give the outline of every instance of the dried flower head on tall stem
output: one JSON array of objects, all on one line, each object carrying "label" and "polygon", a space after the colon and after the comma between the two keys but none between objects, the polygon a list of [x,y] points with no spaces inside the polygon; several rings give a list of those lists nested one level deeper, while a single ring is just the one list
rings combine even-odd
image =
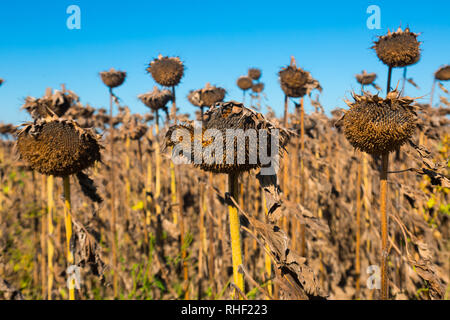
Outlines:
[{"label": "dried flower head on tall stem", "polygon": [[243,91],[243,103],[245,103],[245,95],[246,91],[252,88],[253,82],[251,77],[245,75],[239,77],[236,82],[237,86]]},{"label": "dried flower head on tall stem", "polygon": [[345,136],[352,146],[357,149],[372,155],[381,155],[382,159],[382,164],[380,175],[381,249],[381,299],[388,299],[389,292],[388,267],[387,261],[388,255],[388,219],[386,211],[387,184],[387,180],[389,157],[389,153],[394,151],[410,139],[416,128],[417,117],[411,105],[414,99],[407,97],[401,97],[399,92],[395,90],[387,94],[386,98],[384,99],[366,92],[361,96],[353,93],[354,102],[346,101],[350,108],[337,123],[338,126],[342,126]]},{"label": "dried flower head on tall stem", "polygon": [[322,91],[320,84],[317,80],[313,78],[309,72],[297,67],[296,62],[294,57],[291,57],[290,65],[281,69],[278,74],[281,87],[285,95],[284,125],[287,128],[288,110],[288,98],[296,98],[305,96],[306,94],[310,94],[312,90],[317,89],[320,91]]},{"label": "dried flower head on tall stem", "polygon": [[199,107],[201,112],[201,119],[203,119],[204,109],[206,107],[208,108],[214,105],[215,103],[220,102],[224,99],[226,94],[226,90],[220,87],[213,86],[207,83],[204,88],[196,90],[189,91],[188,98],[189,102],[195,106]]},{"label": "dried flower head on tall stem", "polygon": [[356,74],[355,77],[358,83],[361,84],[361,91],[364,91],[364,86],[368,85],[372,85],[376,90],[380,91],[382,89],[374,82],[377,77],[378,76],[374,73],[367,73],[366,70],[364,70],[360,73],[362,74]]},{"label": "dried flower head on tall stem", "polygon": [[[228,175],[228,191],[233,198],[237,199],[239,187],[238,178],[241,173],[261,166],[261,158],[259,144],[253,151],[247,141],[240,145],[234,141],[232,145],[234,157],[231,164],[227,155],[227,137],[229,129],[256,130],[259,139],[260,129],[265,129],[267,134],[266,138],[270,139],[275,130],[279,133],[279,148],[277,156],[282,155],[289,138],[288,132],[277,127],[265,119],[263,115],[245,107],[240,103],[232,101],[230,102],[220,102],[205,113],[203,121],[202,134],[196,136],[194,126],[190,123],[171,126],[166,134],[166,147],[175,147],[178,143],[185,144],[190,151],[190,156],[187,160],[192,162],[202,170],[217,173],[224,173]],[[244,288],[243,275],[237,271],[242,262],[242,251],[241,246],[239,217],[235,205],[229,204],[229,215],[234,279],[236,285],[242,292]],[[222,153],[222,158],[213,157],[202,152],[195,148],[196,142],[205,148],[215,143],[225,148]],[[186,140],[182,139],[173,140],[173,135],[177,136],[178,129],[183,133],[188,133],[190,137]],[[220,136],[208,137],[207,129],[222,133]],[[250,152],[256,152],[256,164],[251,160],[254,155]],[[239,154],[244,154],[244,161],[237,158]],[[267,154],[271,154],[270,150],[264,150]],[[195,159],[203,159],[198,164]]]},{"label": "dried flower head on tall stem", "polygon": [[375,50],[378,57],[383,63],[389,67],[388,72],[388,80],[386,94],[391,90],[390,85],[393,68],[404,67],[417,63],[419,60],[421,55],[420,48],[420,43],[417,39],[419,34],[412,33],[409,28],[402,30],[400,26],[397,31],[394,32],[388,31],[387,35],[379,36],[377,41],[375,41],[372,47]]},{"label": "dried flower head on tall stem", "polygon": [[430,101],[430,107],[434,106],[433,105],[434,90],[435,88],[436,82],[441,81],[446,81],[450,80],[450,65],[446,65],[438,69],[434,74],[433,85],[432,85]]},{"label": "dried flower head on tall stem", "polygon": [[[81,171],[92,166],[97,161],[101,160],[100,150],[99,137],[90,130],[81,128],[77,123],[71,120],[64,120],[53,115],[38,119],[31,123],[26,123],[22,129],[17,133],[17,137],[16,148],[20,155],[21,159],[25,160],[30,166],[33,169],[44,175],[48,175],[50,178],[49,199],[52,199],[50,192],[52,192],[53,176],[63,177],[64,195],[65,201],[64,212],[66,235],[66,248],[67,266],[74,265],[74,257],[70,245],[72,234],[71,201],[70,196],[70,175],[75,174],[85,176]],[[69,288],[69,297],[71,300],[75,299],[75,293],[73,283]],[[50,254],[49,259],[49,268],[52,268],[52,257]],[[51,219],[51,212],[50,210],[49,225],[52,228]],[[50,250],[54,246],[48,246]],[[51,299],[51,293],[49,293],[49,299]],[[51,287],[51,281],[48,286]]]},{"label": "dried flower head on tall stem", "polygon": [[117,246],[116,216],[115,191],[116,185],[115,181],[114,148],[114,124],[113,105],[114,99],[117,103],[118,99],[117,96],[113,94],[113,89],[123,84],[126,77],[126,72],[122,71],[116,71],[113,67],[108,71],[100,72],[100,75],[103,82],[109,89],[110,101],[110,110],[109,115],[110,121],[109,128],[110,150],[110,161],[111,197],[110,209],[111,211],[111,228],[112,248],[112,252],[113,278],[113,283],[114,297],[118,297],[117,254]]}]

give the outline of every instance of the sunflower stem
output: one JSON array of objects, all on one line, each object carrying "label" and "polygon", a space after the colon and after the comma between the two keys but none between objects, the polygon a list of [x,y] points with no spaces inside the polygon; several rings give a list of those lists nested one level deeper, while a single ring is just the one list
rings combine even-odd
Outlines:
[{"label": "sunflower stem", "polygon": [[[234,282],[237,287],[244,293],[244,281],[243,274],[239,272],[239,266],[243,264],[242,249],[241,243],[240,228],[240,224],[239,217],[237,209],[233,204],[228,204],[229,217],[230,229],[231,245],[232,253],[233,275]],[[239,173],[228,173],[228,192],[236,201],[238,198],[239,184],[238,179]]]},{"label": "sunflower stem", "polygon": [[356,287],[355,298],[359,300],[360,290],[360,241],[361,235],[360,237],[361,229],[360,224],[361,224],[360,220],[361,214],[361,185],[362,161],[362,157],[360,154],[359,160],[357,166],[357,170],[356,193],[356,242],[355,265]]},{"label": "sunflower stem", "polygon": [[380,176],[380,209],[381,217],[380,215],[381,225],[381,300],[388,300],[388,269],[387,271],[388,249],[387,245],[388,243],[388,219],[386,210],[387,200],[387,188],[388,190],[387,180],[389,160],[389,153],[382,154],[382,164]]},{"label": "sunflower stem", "polygon": [[391,83],[392,69],[393,68],[389,66],[388,72],[387,87],[386,93],[387,95],[390,91],[391,85],[390,87]]},{"label": "sunflower stem", "polygon": [[[74,260],[73,254],[70,248],[70,243],[72,236],[72,225],[71,208],[70,185],[70,176],[63,176],[64,202],[64,216],[66,236],[66,254],[68,267],[74,264]],[[69,286],[69,300],[75,300],[75,279],[71,279],[71,282]]]},{"label": "sunflower stem", "polygon": [[431,91],[430,96],[430,107],[434,106],[433,105],[433,100],[435,88],[436,82],[437,82],[435,78],[434,78]]},{"label": "sunflower stem", "polygon": [[53,264],[54,249],[53,238],[54,229],[53,220],[54,201],[53,197],[54,181],[54,177],[55,176],[51,175],[47,177],[47,231],[48,235],[47,240],[47,262],[48,266],[47,277],[47,300],[52,300],[53,278],[54,271]]},{"label": "sunflower stem", "polygon": [[110,168],[111,190],[111,208],[110,206],[111,214],[111,227],[112,249],[112,254],[113,276],[113,286],[114,298],[117,298],[118,294],[117,259],[117,245],[116,222],[115,197],[115,182],[114,149],[114,144],[113,105],[113,96],[112,88],[109,88],[110,98],[110,162]]}]

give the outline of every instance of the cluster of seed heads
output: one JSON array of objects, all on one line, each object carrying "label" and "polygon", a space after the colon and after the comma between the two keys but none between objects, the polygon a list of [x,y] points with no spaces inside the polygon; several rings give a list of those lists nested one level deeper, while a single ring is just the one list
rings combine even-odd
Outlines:
[{"label": "cluster of seed heads", "polygon": [[142,116],[138,114],[131,114],[129,109],[127,106],[123,111],[124,114],[122,120],[122,125],[120,129],[121,131],[120,138],[124,140],[128,139],[133,140],[140,140],[146,133],[148,128],[143,121],[144,120]]},{"label": "cluster of seed heads", "polygon": [[79,99],[77,95],[71,91],[64,91],[64,92],[57,90],[51,91],[49,89],[45,96],[41,98],[29,97],[26,98],[22,109],[24,109],[31,115],[33,119],[37,119],[55,115],[59,117],[63,116]]}]

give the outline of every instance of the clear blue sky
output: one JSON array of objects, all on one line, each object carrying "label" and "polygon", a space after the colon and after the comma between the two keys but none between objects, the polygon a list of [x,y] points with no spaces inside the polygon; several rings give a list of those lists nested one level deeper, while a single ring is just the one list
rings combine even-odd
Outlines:
[{"label": "clear blue sky", "polygon": [[[266,1],[151,1],[93,1],[60,0],[56,1],[0,1],[0,77],[6,80],[0,88],[0,121],[17,124],[30,118],[25,111],[18,111],[26,96],[42,96],[46,87],[59,87],[62,82],[79,95],[83,103],[89,103],[95,107],[105,107],[108,102],[107,91],[97,73],[112,67],[128,72],[126,83],[115,91],[134,112],[146,112],[146,108],[135,97],[153,88],[155,82],[145,71],[146,65],[159,54],[180,56],[187,68],[183,79],[177,90],[178,103],[183,113],[195,110],[186,99],[187,91],[203,87],[207,81],[222,86],[228,90],[227,99],[241,99],[242,94],[235,84],[237,77],[245,73],[249,67],[260,67],[263,72],[262,80],[266,85],[267,103],[281,116],[283,95],[278,83],[277,72],[294,54],[298,65],[307,70],[319,81],[324,89],[320,99],[327,111],[344,106],[343,99],[349,97],[352,89],[359,90],[354,75],[364,69],[378,74],[378,84],[385,89],[387,68],[379,61],[371,47],[371,42],[391,28],[409,25],[414,32],[421,32],[422,50],[421,62],[408,68],[408,73],[422,89],[420,91],[408,85],[406,93],[411,96],[421,96],[429,93],[432,82],[432,74],[439,66],[449,63],[450,49],[449,1]],[[67,6],[77,4],[81,9],[81,30],[69,30],[66,26]],[[381,30],[369,30],[366,25],[368,5],[377,4],[381,10]],[[402,71],[397,69],[393,73],[393,84],[400,78]],[[307,101],[307,112],[312,110]]]}]

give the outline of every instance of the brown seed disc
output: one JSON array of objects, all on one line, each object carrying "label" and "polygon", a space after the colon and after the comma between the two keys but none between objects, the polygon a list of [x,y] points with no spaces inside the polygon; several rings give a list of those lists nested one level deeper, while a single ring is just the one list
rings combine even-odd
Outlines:
[{"label": "brown seed disc", "polygon": [[355,102],[349,104],[350,108],[344,115],[341,120],[344,133],[347,139],[355,148],[370,154],[378,155],[392,152],[401,146],[411,137],[415,130],[416,126],[416,116],[409,104],[414,100],[405,96],[401,98],[398,92],[394,91],[389,93],[387,98],[383,99],[366,92],[364,96],[354,95]]},{"label": "brown seed disc", "polygon": [[252,80],[250,77],[246,76],[242,76],[238,78],[236,84],[237,82],[237,85],[240,89],[245,91],[251,88],[253,84]]},{"label": "brown seed disc", "polygon": [[377,76],[375,73],[367,73],[365,70],[360,74],[355,75],[357,82],[363,85],[368,85],[372,84],[375,80]]},{"label": "brown seed disc", "polygon": [[403,67],[417,63],[420,58],[420,43],[417,39],[418,34],[410,32],[408,28],[403,31],[400,27],[395,33],[388,32],[388,35],[380,36],[372,48],[374,48],[379,59],[385,64],[391,67]]},{"label": "brown seed disc", "polygon": [[450,80],[450,65],[445,65],[447,66],[442,67],[436,71],[435,76],[435,77],[437,80],[446,81]]},{"label": "brown seed disc", "polygon": [[160,55],[160,56],[152,61],[147,69],[147,70],[152,76],[155,81],[162,86],[171,87],[178,85],[180,81],[184,74],[184,65],[178,57],[164,57]]},{"label": "brown seed disc", "polygon": [[100,152],[101,147],[96,137],[91,131],[83,129],[77,125],[74,121],[50,119],[52,120],[41,119],[33,124],[27,124],[18,134],[16,146],[21,158],[27,162],[33,169],[43,174],[59,176],[67,176],[81,171],[93,165],[95,161],[100,161],[101,157]]},{"label": "brown seed disc", "polygon": [[100,75],[102,80],[105,85],[112,89],[121,85],[122,85],[125,80],[126,76],[126,72],[121,71],[117,71],[113,68],[112,68],[108,71],[100,72]]},{"label": "brown seed disc", "polygon": [[148,93],[139,95],[138,98],[148,107],[154,111],[156,111],[160,109],[166,109],[166,106],[169,101],[173,101],[174,99],[172,92],[168,90],[160,90],[155,86],[153,91],[149,92]]},{"label": "brown seed disc", "polygon": [[[259,167],[262,165],[259,160],[259,129],[267,129],[268,147],[267,154],[270,154],[270,137],[275,129],[279,129],[279,155],[282,156],[284,148],[289,140],[289,135],[287,131],[276,127],[271,123],[265,119],[263,115],[252,110],[244,107],[242,103],[233,102],[222,102],[218,103],[204,114],[203,136],[199,137],[194,137],[194,129],[191,124],[172,126],[166,134],[166,146],[174,146],[175,144],[171,139],[174,131],[180,129],[186,129],[190,136],[190,141],[181,141],[181,143],[187,143],[186,147],[191,149],[191,161],[198,167],[205,171],[217,173],[228,173],[248,171]],[[238,143],[234,139],[234,160],[227,162],[226,146],[227,134],[227,129],[242,129],[244,132],[249,129],[255,129],[258,145],[250,147],[248,140],[247,138],[244,143]],[[197,139],[204,149],[216,142],[222,145],[222,163],[216,163],[214,155],[203,154],[199,154],[195,148],[193,142]],[[206,137],[206,130],[216,130],[222,135],[214,137]],[[249,152],[253,151],[257,153],[256,162],[252,162]],[[244,161],[238,161],[237,156],[240,152],[243,156]],[[196,158],[203,159],[200,163],[195,164]],[[254,151],[250,148],[255,147]],[[216,141],[215,139],[222,139]]]},{"label": "brown seed disc", "polygon": [[313,89],[317,89],[321,90],[320,84],[317,80],[313,79],[310,73],[299,68],[294,65],[290,65],[279,70],[279,75],[281,87],[286,96],[291,97],[302,97],[307,94]]},{"label": "brown seed disc", "polygon": [[252,87],[252,91],[255,93],[261,93],[264,89],[264,83],[260,82],[255,84]]},{"label": "brown seed disc", "polygon": [[248,75],[251,79],[255,80],[259,80],[261,76],[261,74],[262,74],[260,69],[254,68],[250,68],[248,71]]}]

